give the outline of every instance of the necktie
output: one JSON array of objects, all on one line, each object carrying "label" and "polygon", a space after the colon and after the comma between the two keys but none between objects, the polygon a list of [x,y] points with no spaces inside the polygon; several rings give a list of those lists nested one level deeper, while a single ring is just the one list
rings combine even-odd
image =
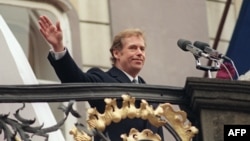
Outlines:
[{"label": "necktie", "polygon": [[138,82],[135,78],[134,80],[133,78],[132,83],[138,84]]}]

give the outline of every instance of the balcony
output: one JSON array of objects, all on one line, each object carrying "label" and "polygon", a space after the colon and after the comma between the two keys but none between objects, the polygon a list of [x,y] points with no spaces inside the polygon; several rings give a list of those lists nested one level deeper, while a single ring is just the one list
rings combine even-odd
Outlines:
[{"label": "balcony", "polygon": [[[103,100],[106,98],[115,98],[119,100],[123,94],[127,94],[138,99],[144,99],[150,102],[165,103],[169,103],[172,105],[178,105],[181,111],[185,111],[187,114],[187,118],[193,126],[197,128],[199,132],[192,139],[195,141],[221,141],[224,137],[223,130],[225,124],[239,124],[250,125],[250,82],[246,81],[236,81],[215,79],[195,78],[189,77],[191,78],[187,78],[185,87],[176,87],[153,85],[138,85],[114,83],[115,84],[105,83],[78,83],[62,84],[40,85],[4,85],[0,86],[0,99],[1,103],[16,103],[57,102],[67,102],[71,103],[72,99],[76,103],[80,101]],[[180,134],[175,130],[174,125],[168,124],[170,125],[163,126],[174,136],[175,140],[183,140]],[[1,121],[0,126],[7,139],[11,139],[11,134],[7,133],[4,127],[7,118],[2,115],[8,115],[8,113],[2,113],[0,121]],[[73,110],[72,105],[69,104],[64,110],[68,108],[68,111]],[[59,124],[53,128],[57,129],[64,123],[58,123]],[[40,128],[36,130],[32,132],[39,132]],[[34,117],[24,117],[28,119]],[[77,114],[75,116],[77,119]]]}]

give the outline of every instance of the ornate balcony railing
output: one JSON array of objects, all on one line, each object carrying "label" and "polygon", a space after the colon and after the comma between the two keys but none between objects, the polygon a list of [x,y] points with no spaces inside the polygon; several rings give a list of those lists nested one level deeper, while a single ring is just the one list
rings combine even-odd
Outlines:
[{"label": "ornate balcony railing", "polygon": [[[192,125],[198,128],[199,133],[192,138],[193,141],[208,141],[212,140],[217,141],[223,140],[223,126],[226,124],[250,124],[248,120],[250,116],[250,81],[235,81],[214,79],[194,78],[187,78],[186,84],[183,88],[179,87],[175,87],[154,85],[142,85],[124,84],[116,83],[112,84],[108,83],[77,83],[61,84],[39,85],[0,85],[0,102],[4,103],[57,102],[68,102],[70,105],[61,107],[66,116],[54,126],[47,128],[43,128],[43,125],[32,128],[30,128],[34,120],[26,120],[18,114],[25,108],[25,105],[20,107],[15,114],[16,119],[12,119],[9,117],[9,113],[1,113],[0,118],[0,128],[1,134],[5,134],[5,137],[8,141],[19,140],[14,138],[18,131],[21,131],[21,139],[25,141],[26,132],[44,136],[47,136],[47,133],[55,131],[63,124],[66,119],[68,114],[71,114],[77,118],[79,116],[77,111],[75,111],[72,105],[77,102],[84,101],[99,100],[103,100],[106,98],[115,98],[122,101],[122,95],[126,94],[137,99],[143,99],[149,102],[168,103],[179,106],[181,111],[186,112],[188,121],[191,121]],[[176,140],[183,140],[180,136],[179,132],[171,125],[167,124],[163,126],[173,135]],[[12,133],[6,129],[6,124],[13,125],[16,132]],[[83,130],[80,124],[76,124],[76,127]],[[230,119],[226,118],[230,115]]]},{"label": "ornate balcony railing", "polygon": [[[128,94],[132,97],[139,99],[143,99],[150,102],[165,103],[170,103],[174,105],[178,105],[185,110],[189,111],[189,101],[184,92],[183,88],[178,87],[174,87],[154,85],[135,85],[131,84],[109,83],[70,83],[66,84],[60,84],[38,85],[4,85],[0,86],[0,102],[5,103],[49,102],[69,102],[68,107],[60,107],[65,113],[65,118],[61,120],[58,124],[47,128],[43,128],[43,125],[36,127],[31,126],[36,120],[27,120],[20,116],[19,113],[25,107],[25,103],[21,108],[17,109],[14,115],[16,119],[15,120],[8,118],[9,114],[2,114],[0,117],[0,121],[1,130],[5,131],[5,136],[7,141],[17,140],[15,135],[19,133],[21,140],[29,140],[28,134],[24,132],[30,133],[48,138],[48,133],[59,129],[67,118],[68,114],[70,113],[77,118],[80,116],[72,107],[73,103],[72,101],[80,101],[103,100],[106,98],[112,98],[121,99],[123,94]],[[182,140],[178,134],[173,127],[168,124],[163,126],[165,126],[173,135],[177,140]],[[8,130],[6,124],[7,124],[15,129],[15,134]],[[79,123],[76,127],[80,128]]]}]

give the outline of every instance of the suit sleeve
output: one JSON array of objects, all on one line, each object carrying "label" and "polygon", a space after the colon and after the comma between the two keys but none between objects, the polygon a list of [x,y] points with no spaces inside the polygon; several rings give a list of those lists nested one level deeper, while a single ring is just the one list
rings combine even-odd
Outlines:
[{"label": "suit sleeve", "polygon": [[73,59],[70,55],[68,51],[67,51],[65,55],[61,59],[57,60],[50,54],[48,55],[48,59],[51,64],[53,67],[58,77],[61,81],[63,83],[68,83],[73,82],[71,83],[78,82],[102,82],[104,81],[103,74],[105,74],[106,73],[99,69],[97,69],[91,70],[86,73],[81,70],[77,65]]}]

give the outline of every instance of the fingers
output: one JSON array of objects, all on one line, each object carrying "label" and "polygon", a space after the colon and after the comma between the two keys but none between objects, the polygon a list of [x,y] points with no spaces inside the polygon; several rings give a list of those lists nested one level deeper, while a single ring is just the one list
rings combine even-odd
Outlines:
[{"label": "fingers", "polygon": [[48,17],[44,16],[40,16],[38,23],[39,23],[40,27],[41,30],[45,33],[47,31],[56,30],[54,31],[59,31],[60,32],[61,31],[60,22],[58,21],[57,20],[56,25],[53,25],[51,21]]},{"label": "fingers", "polygon": [[44,25],[41,21],[37,22],[39,23],[40,27],[41,30],[45,30],[46,29]]},{"label": "fingers", "polygon": [[40,30],[40,31],[45,38],[47,35],[45,31],[41,29]]},{"label": "fingers", "polygon": [[40,16],[39,19],[38,24],[39,22],[40,28],[44,33],[53,26],[54,26],[50,20],[45,16]]},{"label": "fingers", "polygon": [[58,20],[56,23],[56,27],[58,31],[61,31],[60,22]]},{"label": "fingers", "polygon": [[42,23],[43,27],[48,27],[52,25],[52,23],[50,19],[48,17],[44,16],[40,16],[39,21]]},{"label": "fingers", "polygon": [[42,21],[38,20],[40,21],[38,22],[40,26],[40,31],[45,38],[46,36],[46,29]]},{"label": "fingers", "polygon": [[48,28],[48,24],[46,24],[46,20],[44,20],[44,16],[42,16],[40,17],[38,22],[40,26],[40,30],[43,35],[45,35],[46,31]]},{"label": "fingers", "polygon": [[44,37],[47,37],[49,33],[52,33],[57,30],[55,26],[54,26],[49,18],[45,16],[40,16],[39,19],[38,24],[39,22],[40,27],[40,31]]}]

